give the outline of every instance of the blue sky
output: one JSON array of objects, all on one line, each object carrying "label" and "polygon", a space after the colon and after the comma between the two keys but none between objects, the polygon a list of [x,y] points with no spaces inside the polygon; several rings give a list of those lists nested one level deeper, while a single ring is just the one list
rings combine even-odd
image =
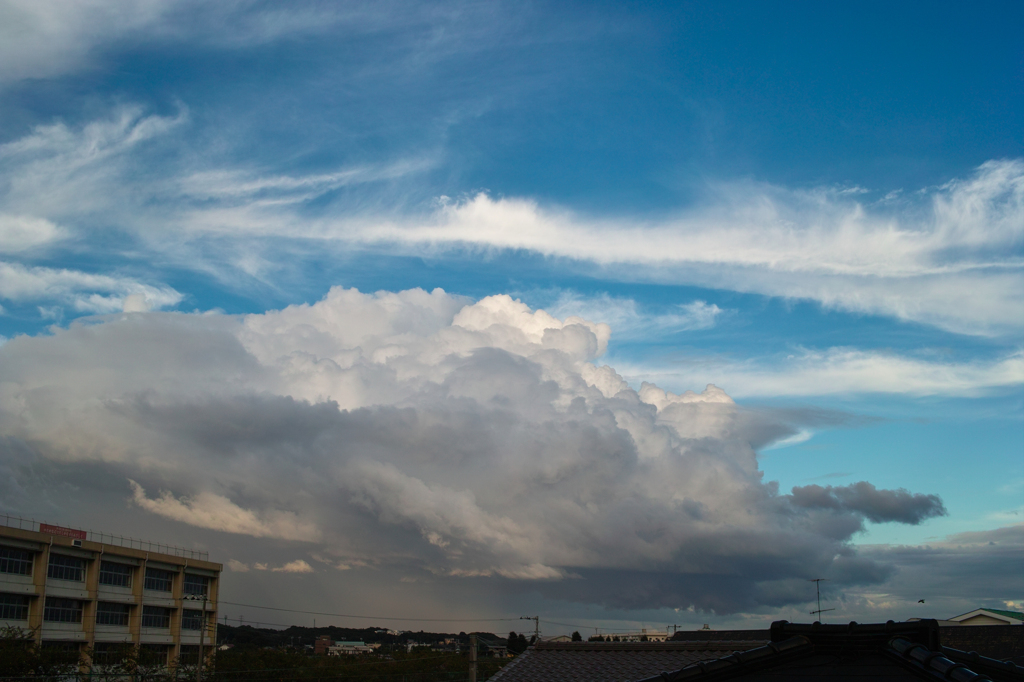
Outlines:
[{"label": "blue sky", "polygon": [[[443,3],[98,2],[78,6],[8,0],[0,12],[0,330],[9,389],[0,404],[7,470],[23,472],[8,492],[11,511],[96,524],[121,522],[102,499],[135,500],[135,532],[171,533],[191,543],[189,522],[241,567],[266,561],[230,555],[232,532],[195,516],[204,492],[269,518],[238,473],[224,470],[205,483],[149,464],[134,430],[95,441],[110,456],[69,455],[80,421],[49,429],[31,412],[39,395],[61,395],[66,414],[147,394],[197,406],[212,394],[186,391],[173,379],[190,357],[119,336],[112,344],[167,371],[149,379],[103,363],[77,334],[129,324],[180,325],[271,324],[267,312],[321,301],[334,286],[366,293],[444,289],[447,325],[460,307],[502,293],[562,320],[573,315],[611,327],[608,345],[587,362],[609,366],[636,392],[647,382],[678,395],[714,384],[733,397],[764,482],[777,481],[782,496],[798,485],[849,486],[859,481],[941,498],[947,514],[875,522],[861,509],[862,528],[839,543],[877,553],[944,542],[959,533],[1020,532],[1024,502],[1024,11],[1020,3]],[[479,584],[478,612],[492,613],[512,593],[555,615],[604,604],[596,620],[668,618],[664,602],[626,605],[523,586],[526,567],[506,585]],[[834,595],[858,619],[915,616],[892,576],[873,592],[855,579]],[[958,596],[934,588],[945,609],[1020,606],[1020,578]],[[305,384],[256,382],[231,397],[290,396],[313,410],[328,397],[311,374]],[[774,596],[719,608],[720,623],[771,618],[800,600]],[[339,410],[422,404],[383,379],[364,378],[365,395]],[[77,467],[95,467],[123,483],[81,488],[79,505],[48,498]],[[311,576],[238,569],[237,580],[321,579],[310,550],[266,546],[267,555],[306,554]],[[478,582],[491,569],[433,562],[421,555],[423,574]],[[97,377],[95,393],[43,370],[74,361]],[[383,547],[359,550],[361,564],[401,573]],[[360,325],[353,298],[337,304],[335,334]],[[535,547],[522,564],[578,575]],[[296,354],[302,343],[261,325],[267,343]],[[429,612],[444,583],[412,598],[412,610]],[[415,515],[405,519],[436,547],[449,547]],[[279,499],[277,508],[313,525],[326,523]],[[444,465],[421,477],[428,489],[449,478]],[[695,430],[729,453],[733,437]],[[193,500],[185,511],[155,506],[155,499]],[[250,361],[273,364],[242,334]],[[379,590],[383,574],[365,575],[366,590]],[[483,500],[483,487],[464,480],[464,491]],[[374,508],[382,528],[398,512]],[[413,476],[409,461],[395,459],[394,471]],[[246,525],[234,535],[275,536]],[[492,347],[519,356],[504,336]],[[128,477],[151,492],[134,498]],[[490,365],[494,385],[511,380]]]}]

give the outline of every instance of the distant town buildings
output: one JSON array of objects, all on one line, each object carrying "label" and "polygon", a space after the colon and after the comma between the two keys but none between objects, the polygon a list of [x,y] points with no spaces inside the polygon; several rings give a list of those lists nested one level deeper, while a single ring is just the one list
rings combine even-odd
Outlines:
[{"label": "distant town buildings", "polygon": [[350,655],[365,653],[370,653],[380,646],[379,644],[368,645],[361,641],[335,641],[332,646],[328,647],[327,654],[331,656]]},{"label": "distant town buildings", "polygon": [[222,565],[208,561],[207,553],[161,544],[55,526],[6,515],[0,517],[0,627],[16,627],[28,632],[43,646],[58,646],[70,651],[91,651],[96,662],[129,644],[143,648],[150,659],[170,665],[177,660],[198,660],[201,638],[206,656],[216,644],[217,603]]},{"label": "distant town buildings", "polygon": [[366,644],[364,641],[335,641],[328,635],[320,635],[314,643],[314,654],[319,655],[337,656],[346,655],[352,655],[364,653],[369,653],[380,647],[379,643]]},{"label": "distant town buildings", "polygon": [[605,633],[599,632],[591,639],[596,641],[627,642],[663,642],[669,640],[672,634],[666,631],[642,629],[638,631],[616,632]]}]

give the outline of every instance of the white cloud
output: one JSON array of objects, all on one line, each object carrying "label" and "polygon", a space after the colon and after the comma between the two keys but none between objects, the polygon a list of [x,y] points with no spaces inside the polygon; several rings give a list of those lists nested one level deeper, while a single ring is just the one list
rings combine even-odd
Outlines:
[{"label": "white cloud", "polygon": [[299,559],[287,563],[282,566],[271,569],[273,572],[296,573],[311,573],[315,571],[306,561]]},{"label": "white cloud", "polygon": [[319,539],[319,532],[311,523],[301,521],[293,512],[274,510],[257,513],[237,506],[227,498],[208,491],[202,491],[190,499],[178,499],[166,490],[156,499],[147,498],[144,488],[134,481],[129,480],[133,494],[132,500],[140,507],[152,513],[199,527],[249,535],[256,537],[273,537],[297,540],[313,541]]},{"label": "white cloud", "polygon": [[[0,299],[18,303],[33,302],[45,302],[68,306],[78,313],[99,314],[123,311],[134,312],[171,307],[178,304],[184,296],[171,287],[148,285],[131,278],[89,273],[75,270],[28,266],[0,261]],[[59,310],[51,305],[42,309]]]},{"label": "white cloud", "polygon": [[709,329],[715,326],[724,311],[716,305],[697,300],[673,306],[668,313],[653,314],[643,310],[633,299],[610,296],[606,294],[590,297],[585,297],[571,291],[561,292],[551,309],[552,314],[559,316],[576,316],[605,323],[615,330],[616,339],[649,338],[656,334]]},{"label": "white cloud", "polygon": [[16,215],[0,214],[0,253],[12,253],[24,251],[59,241],[67,237],[66,231],[48,220],[24,215]]},{"label": "white cloud", "polygon": [[0,83],[27,78],[49,77],[82,69],[95,45],[116,39],[156,23],[173,3],[148,0],[140,2],[110,0],[77,2],[69,4],[44,0],[5,0],[0,7]]},{"label": "white cloud", "polygon": [[261,7],[259,3],[247,1],[211,4],[188,0],[84,0],[70,4],[52,0],[5,0],[0,5],[0,84],[28,78],[50,78],[94,68],[102,63],[104,51],[118,45],[184,41],[232,48],[270,42],[289,35],[318,33],[343,23],[366,22],[365,30],[372,30],[387,16],[384,12],[352,3],[339,7],[292,3],[287,8]]},{"label": "white cloud", "polygon": [[[863,504],[830,505],[804,493],[799,505],[763,479],[752,442],[792,435],[792,426],[753,420],[719,387],[675,394],[648,383],[635,392],[612,367],[596,365],[610,331],[607,326],[576,318],[559,318],[503,295],[472,302],[436,290],[370,294],[336,288],[318,303],[244,317],[158,313],[114,317],[37,337],[16,337],[0,348],[0,443],[30,443],[35,462],[76,462],[80,490],[99,479],[105,500],[112,473],[131,476],[132,504],[166,519],[226,533],[313,543],[306,552],[340,568],[371,567],[452,580],[467,576],[535,585],[570,600],[636,608],[693,605],[722,612],[780,601],[784,582],[842,570],[849,580],[877,580],[886,570],[870,562],[835,564],[868,517]],[[901,507],[922,497],[856,484],[887,504],[880,521],[909,517]],[[277,571],[311,571],[307,564],[287,559]],[[273,563],[250,564],[250,570],[274,573]],[[625,582],[638,587],[627,593],[610,588]]]},{"label": "white cloud", "polygon": [[805,350],[782,357],[757,358],[731,363],[717,357],[678,368],[623,367],[624,374],[652,377],[666,385],[689,385],[713,377],[733,395],[740,397],[807,396],[863,394],[871,393],[918,396],[976,396],[1024,384],[1024,351],[1016,351],[995,359],[958,362],[916,358],[887,353],[845,348],[834,348],[823,351]]},{"label": "white cloud", "polygon": [[[493,199],[484,194],[445,207],[435,225],[381,226],[373,236],[400,241],[432,241],[473,243],[534,250],[547,254],[590,260],[601,264],[628,263],[654,266],[681,263],[742,266],[797,273],[904,278],[1021,265],[1019,256],[1007,258],[1002,248],[1019,245],[1022,235],[1021,218],[1024,213],[1024,161],[994,161],[983,164],[969,181],[954,181],[931,194],[932,206],[923,216],[871,214],[861,205],[830,191],[798,192],[770,186],[722,186],[717,205],[667,222],[583,222],[571,214],[554,212],[522,199]],[[966,251],[954,261],[946,251],[958,247]]]},{"label": "white cloud", "polygon": [[375,224],[358,231],[359,239],[414,245],[470,245],[523,250],[626,268],[627,276],[815,300],[831,307],[922,322],[964,333],[997,333],[1021,328],[1019,311],[1024,303],[1024,263],[1019,250],[1024,234],[1024,161],[987,162],[969,179],[952,182],[930,193],[930,206],[903,208],[903,212],[873,212],[851,197],[828,191],[802,192],[767,186],[722,186],[714,204],[667,221],[586,221],[566,212],[555,212],[523,199],[493,199],[483,194],[444,207],[432,224]]},{"label": "white cloud", "polygon": [[250,570],[263,571],[268,571],[272,573],[312,573],[316,571],[305,561],[301,559],[294,560],[277,567],[271,567],[267,562],[254,562],[251,569],[248,564],[232,559],[228,561],[228,568],[233,572],[249,572]]},{"label": "white cloud", "polygon": [[792,436],[780,440],[767,447],[762,449],[762,452],[779,449],[806,442],[812,438],[814,434],[810,429],[802,429]]}]

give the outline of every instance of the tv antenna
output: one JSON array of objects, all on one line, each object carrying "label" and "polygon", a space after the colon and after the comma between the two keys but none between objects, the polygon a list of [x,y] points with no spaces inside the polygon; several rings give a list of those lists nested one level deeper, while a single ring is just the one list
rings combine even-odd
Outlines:
[{"label": "tv antenna", "polygon": [[835,608],[821,609],[820,598],[820,582],[828,580],[823,578],[807,580],[810,582],[814,582],[816,585],[817,605],[817,609],[809,613],[813,615],[817,614],[819,622],[822,620],[821,615],[822,613],[835,610]]}]

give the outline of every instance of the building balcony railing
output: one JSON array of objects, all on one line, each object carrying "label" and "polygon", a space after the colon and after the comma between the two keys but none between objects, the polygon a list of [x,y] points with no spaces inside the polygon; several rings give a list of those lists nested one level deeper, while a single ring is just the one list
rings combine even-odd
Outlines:
[{"label": "building balcony railing", "polygon": [[[168,544],[158,543],[107,533],[85,530],[87,540],[105,544],[151,552],[166,554],[183,558],[195,559],[205,561],[209,561],[209,552],[202,550],[195,550]],[[5,513],[0,513],[0,526],[32,531],[40,532],[40,522]]]}]

